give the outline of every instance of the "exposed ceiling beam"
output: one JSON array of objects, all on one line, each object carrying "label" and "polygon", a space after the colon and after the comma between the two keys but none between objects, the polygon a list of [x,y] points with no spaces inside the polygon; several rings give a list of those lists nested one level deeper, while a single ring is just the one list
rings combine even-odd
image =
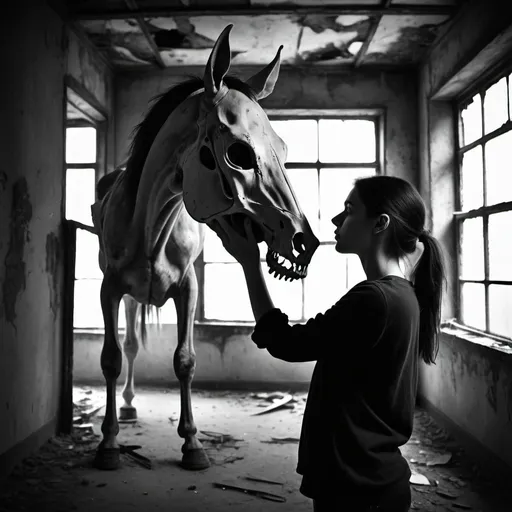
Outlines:
[{"label": "exposed ceiling beam", "polygon": [[[379,14],[374,18],[367,37],[359,51],[356,58],[354,62],[354,67],[358,67],[362,62],[372,40],[377,30],[383,15]],[[385,12],[389,10],[392,0],[382,0],[382,8]]]},{"label": "exposed ceiling beam", "polygon": [[[144,35],[147,42],[150,47],[155,59],[161,69],[166,67],[163,61],[158,48],[154,41],[147,23],[143,17],[136,15],[135,18],[141,30]],[[127,7],[133,12],[138,11],[138,7],[135,0],[125,0]]]},{"label": "exposed ceiling beam", "polygon": [[96,10],[78,9],[69,11],[69,18],[74,20],[115,19],[132,19],[136,17],[146,18],[184,16],[188,17],[197,16],[217,16],[222,15],[226,16],[283,15],[306,15],[310,14],[321,15],[364,15],[368,16],[397,15],[453,15],[458,8],[454,6],[430,5],[402,5],[385,8],[378,5],[374,6],[346,5],[340,6],[330,6],[262,7],[232,8],[228,6],[219,6],[206,8],[179,8],[175,7],[132,10]]}]

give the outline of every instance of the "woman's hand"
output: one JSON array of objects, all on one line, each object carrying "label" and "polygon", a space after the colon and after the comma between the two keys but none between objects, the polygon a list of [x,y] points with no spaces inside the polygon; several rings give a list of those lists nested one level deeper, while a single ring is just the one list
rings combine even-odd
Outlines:
[{"label": "woman's hand", "polygon": [[260,252],[252,228],[250,219],[247,216],[244,220],[244,225],[245,237],[240,235],[234,228],[229,221],[221,217],[206,223],[219,237],[224,247],[244,268],[254,266],[258,266],[260,261]]}]

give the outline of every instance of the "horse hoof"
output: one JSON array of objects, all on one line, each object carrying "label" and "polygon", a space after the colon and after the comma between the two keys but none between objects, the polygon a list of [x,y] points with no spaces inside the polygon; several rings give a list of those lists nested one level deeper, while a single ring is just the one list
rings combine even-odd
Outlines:
[{"label": "horse hoof", "polygon": [[135,407],[131,406],[122,406],[119,410],[119,420],[122,421],[133,421],[137,420],[137,411]]},{"label": "horse hoof", "polygon": [[194,449],[186,450],[183,454],[181,465],[184,469],[189,470],[200,470],[205,469],[210,467],[210,462],[206,453],[203,448]]},{"label": "horse hoof", "polygon": [[99,446],[96,452],[96,455],[94,461],[94,466],[99,469],[106,470],[114,470],[119,468],[120,464],[120,448],[106,448]]}]

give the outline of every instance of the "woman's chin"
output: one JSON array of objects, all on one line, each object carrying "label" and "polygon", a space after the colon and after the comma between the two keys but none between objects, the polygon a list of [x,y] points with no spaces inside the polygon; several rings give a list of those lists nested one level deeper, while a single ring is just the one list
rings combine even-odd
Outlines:
[{"label": "woman's chin", "polygon": [[335,248],[336,252],[340,253],[341,254],[350,254],[355,253],[354,251],[350,249],[350,247],[345,244],[340,240],[336,240]]}]

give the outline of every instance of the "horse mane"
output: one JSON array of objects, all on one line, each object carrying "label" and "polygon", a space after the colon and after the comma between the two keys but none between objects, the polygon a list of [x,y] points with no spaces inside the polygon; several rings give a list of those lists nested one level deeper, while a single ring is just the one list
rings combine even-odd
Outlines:
[{"label": "horse mane", "polygon": [[[143,168],[151,147],[158,133],[169,116],[188,96],[204,87],[204,82],[202,78],[191,76],[188,80],[173,86],[166,91],[152,98],[149,102],[153,104],[141,122],[132,131],[132,140],[126,165],[125,182],[127,186],[127,191],[132,199],[135,200]],[[238,90],[256,102],[255,94],[248,84],[236,77],[227,75],[223,80],[228,88]]]}]

